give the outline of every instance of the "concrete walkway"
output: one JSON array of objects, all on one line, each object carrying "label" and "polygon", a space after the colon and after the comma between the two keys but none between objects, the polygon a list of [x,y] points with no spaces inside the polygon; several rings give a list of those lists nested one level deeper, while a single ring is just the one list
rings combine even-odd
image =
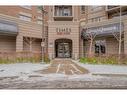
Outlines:
[{"label": "concrete walkway", "polygon": [[73,60],[69,59],[54,59],[51,63],[51,65],[47,68],[43,70],[39,71],[40,73],[45,74],[50,74],[54,73],[58,74],[73,75],[77,74],[77,75],[81,74],[85,74],[90,72],[86,69],[78,65],[71,61]]}]

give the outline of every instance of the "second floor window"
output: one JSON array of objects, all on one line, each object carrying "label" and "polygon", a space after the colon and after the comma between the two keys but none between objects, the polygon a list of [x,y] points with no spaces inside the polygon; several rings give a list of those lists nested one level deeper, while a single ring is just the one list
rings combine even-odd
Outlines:
[{"label": "second floor window", "polygon": [[72,7],[70,6],[55,6],[55,16],[72,16]]},{"label": "second floor window", "polygon": [[85,12],[85,6],[81,6],[81,14],[84,14]]},{"label": "second floor window", "polygon": [[37,20],[38,25],[39,24],[42,24],[42,20]]},{"label": "second floor window", "polygon": [[38,16],[37,19],[37,23],[39,24],[43,24],[43,21],[41,16]]},{"label": "second floor window", "polygon": [[38,6],[37,8],[37,12],[40,13],[42,13],[42,10],[43,6]]},{"label": "second floor window", "polygon": [[31,17],[30,17],[23,15],[19,15],[19,18],[22,20],[27,21],[31,21]]},{"label": "second floor window", "polygon": [[102,6],[91,6],[91,11],[98,11],[102,10]]},{"label": "second floor window", "polygon": [[96,17],[91,19],[93,23],[94,22],[99,22],[101,19],[101,17]]}]

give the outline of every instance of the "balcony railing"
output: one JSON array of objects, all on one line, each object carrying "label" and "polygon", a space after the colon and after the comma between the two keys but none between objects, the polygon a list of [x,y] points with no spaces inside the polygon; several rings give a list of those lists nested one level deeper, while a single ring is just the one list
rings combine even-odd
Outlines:
[{"label": "balcony railing", "polygon": [[[106,6],[106,11],[114,11],[115,9],[115,11],[120,9],[120,6]],[[121,6],[121,9],[124,10],[127,8],[127,6]]]},{"label": "balcony railing", "polygon": [[72,10],[72,6],[55,6],[54,9],[54,20],[72,20],[73,19]]},{"label": "balcony railing", "polygon": [[120,6],[107,6],[107,9],[111,9],[118,8]]},{"label": "balcony railing", "polygon": [[53,15],[56,16],[67,16],[65,17],[69,16],[72,16],[72,14],[68,12],[62,12],[64,13],[60,13]]},{"label": "balcony railing", "polygon": [[111,11],[112,12],[120,8],[120,6],[106,6],[106,11],[109,12]]}]

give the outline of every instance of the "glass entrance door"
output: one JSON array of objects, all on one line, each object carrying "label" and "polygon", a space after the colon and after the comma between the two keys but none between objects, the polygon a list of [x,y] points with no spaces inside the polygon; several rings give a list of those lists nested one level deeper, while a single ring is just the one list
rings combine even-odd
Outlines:
[{"label": "glass entrance door", "polygon": [[69,43],[59,43],[58,46],[57,50],[58,48],[58,52],[57,53],[59,54],[57,54],[59,58],[67,58],[71,57],[71,54],[70,47]]}]

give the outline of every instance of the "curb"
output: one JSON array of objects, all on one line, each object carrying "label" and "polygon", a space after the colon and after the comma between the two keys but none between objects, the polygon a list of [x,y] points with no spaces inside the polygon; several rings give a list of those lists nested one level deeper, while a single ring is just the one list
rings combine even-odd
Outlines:
[{"label": "curb", "polygon": [[97,75],[101,76],[112,77],[127,77],[127,74],[109,74],[97,73],[92,73],[92,75],[99,76]]}]

